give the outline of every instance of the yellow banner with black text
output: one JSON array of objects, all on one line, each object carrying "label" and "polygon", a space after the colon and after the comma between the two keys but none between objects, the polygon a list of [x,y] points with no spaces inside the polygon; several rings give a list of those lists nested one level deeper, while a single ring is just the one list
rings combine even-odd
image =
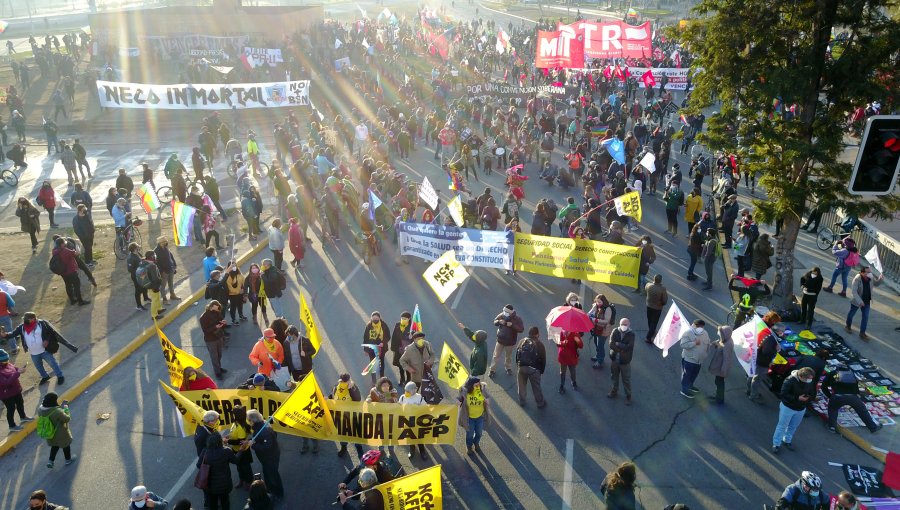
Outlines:
[{"label": "yellow banner with black text", "polygon": [[631,287],[636,287],[641,257],[641,248],[589,240],[585,240],[516,233],[514,243],[514,270],[563,278],[578,279]]}]

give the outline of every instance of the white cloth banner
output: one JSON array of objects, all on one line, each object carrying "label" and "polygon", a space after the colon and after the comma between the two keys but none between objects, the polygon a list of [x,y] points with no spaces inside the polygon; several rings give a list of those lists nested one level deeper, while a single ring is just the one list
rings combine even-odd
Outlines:
[{"label": "white cloth banner", "polygon": [[662,356],[667,358],[669,349],[678,342],[682,335],[688,331],[688,321],[677,305],[673,300],[657,332],[653,342],[655,346],[662,349]]},{"label": "white cloth banner", "polygon": [[877,249],[877,245],[873,245],[873,247],[865,254],[865,258],[868,263],[880,273],[883,274],[883,266],[878,253]]},{"label": "white cloth banner", "polygon": [[[668,82],[665,87],[668,90],[686,90],[688,78],[690,72],[690,68],[655,68],[629,67],[628,70],[632,76],[639,77],[643,75],[646,71],[650,70],[656,83],[660,85],[662,76],[665,75],[668,77]],[[645,88],[643,80],[637,79],[637,85],[641,88]]]},{"label": "white cloth banner", "polygon": [[283,61],[281,49],[247,47],[243,47],[243,53],[249,57],[252,57],[253,61],[258,65],[265,63],[272,65],[279,63],[283,63]]},{"label": "white cloth banner", "polygon": [[173,84],[165,85],[119,82],[97,81],[96,84],[101,106],[107,108],[155,109],[202,110],[229,110],[233,107],[239,109],[300,106],[309,106],[309,80],[285,82],[228,84]]},{"label": "white cloth banner", "polygon": [[161,50],[171,54],[177,53],[188,54],[192,50],[198,49],[219,50],[231,53],[235,52],[249,41],[249,36],[222,36],[200,35],[186,35],[182,36],[146,36],[138,38],[141,47],[149,46],[152,50]]},{"label": "white cloth banner", "polygon": [[655,156],[653,152],[649,152],[640,160],[639,166],[644,167],[648,172],[652,174],[656,171]]},{"label": "white cloth banner", "polygon": [[500,269],[511,269],[513,254],[513,232],[507,232],[449,227],[431,224],[400,222],[398,227],[400,254],[413,256],[430,261],[436,260],[449,250],[454,250],[458,261],[464,266],[473,267],[486,267]]},{"label": "white cloth banner", "polygon": [[438,194],[426,176],[419,188],[419,197],[423,199],[433,211],[437,208],[439,200]]},{"label": "white cloth banner", "polygon": [[464,222],[462,200],[458,193],[453,199],[448,202],[447,207],[450,215],[454,222],[458,226],[463,226]]},{"label": "white cloth banner", "polygon": [[449,297],[470,275],[457,259],[456,253],[452,250],[446,252],[427,268],[423,275],[423,277],[435,293],[441,303],[444,303]]},{"label": "white cloth banner", "polygon": [[732,332],[732,337],[734,344],[734,351],[739,363],[749,377],[756,374],[756,364],[759,343],[758,338],[758,331],[762,329],[768,330],[758,315],[754,314],[752,319]]}]

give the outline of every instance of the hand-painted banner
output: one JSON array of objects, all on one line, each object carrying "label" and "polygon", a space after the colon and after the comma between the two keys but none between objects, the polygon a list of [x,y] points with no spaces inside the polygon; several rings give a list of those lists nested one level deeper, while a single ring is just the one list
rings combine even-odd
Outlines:
[{"label": "hand-painted banner", "polygon": [[469,376],[469,374],[464,365],[452,350],[448,344],[444,343],[439,363],[438,379],[448,383],[452,388],[457,389],[463,386]]},{"label": "hand-painted banner", "polygon": [[171,84],[167,85],[101,81],[96,82],[97,90],[101,106],[105,108],[204,110],[221,110],[297,106],[309,106],[309,80],[281,82],[229,84]]},{"label": "hand-painted banner", "polygon": [[[371,445],[453,444],[456,434],[458,415],[458,408],[455,404],[416,405],[388,404],[332,400],[325,399],[325,405],[329,410],[335,429],[331,434],[310,434],[290,427],[276,419],[271,424],[277,432],[298,436]],[[230,427],[232,421],[232,411],[237,404],[260,411],[264,418],[272,416],[291,394],[282,392],[258,390],[217,389],[180,392],[182,396],[206,410],[215,410],[221,414],[220,428]],[[183,416],[185,434],[193,434],[196,428],[195,420],[187,416],[188,411],[183,404],[177,408]]]},{"label": "hand-painted banner", "polygon": [[510,269],[512,265],[512,233],[496,231],[450,227],[420,223],[399,223],[399,243],[401,255],[410,255],[430,261],[436,260],[448,250],[455,250],[457,259],[463,266],[474,267],[487,267],[501,269]]},{"label": "hand-painted banner", "polygon": [[449,250],[429,266],[423,274],[423,277],[430,286],[437,296],[440,302],[444,303],[449,297],[470,275],[457,259],[456,253],[452,250]]},{"label": "hand-painted banner", "polygon": [[[190,54],[191,50],[202,49],[223,51],[227,53],[234,54],[249,41],[249,36],[222,36],[200,35],[185,35],[183,36],[140,36],[139,41],[140,46],[149,46],[154,50],[161,50],[172,55],[177,54]],[[146,51],[149,55],[152,51]]]},{"label": "hand-painted banner", "polygon": [[650,22],[635,26],[620,21],[604,22],[581,21],[568,25],[558,24],[558,30],[568,32],[571,38],[582,36],[584,41],[584,59],[591,59],[598,58],[602,59],[626,57],[631,58],[650,57],[652,53]]},{"label": "hand-painted banner", "polygon": [[434,466],[391,481],[383,484],[374,486],[382,495],[385,510],[442,510],[441,464]]},{"label": "hand-painted banner", "polygon": [[756,375],[758,350],[760,339],[766,337],[759,335],[771,333],[757,314],[753,314],[752,319],[733,331],[732,336],[735,354],[739,363],[749,377]]},{"label": "hand-painted banner", "polygon": [[515,97],[524,98],[528,98],[539,93],[547,93],[554,97],[563,98],[567,97],[572,92],[563,86],[544,85],[524,86],[514,86],[503,83],[490,82],[486,82],[482,84],[470,85],[466,86],[466,92],[468,96]]},{"label": "hand-painted banner", "polygon": [[674,300],[673,300],[653,340],[654,345],[662,350],[663,357],[667,357],[670,348],[680,341],[678,340],[689,330],[688,321]]},{"label": "hand-painted banner", "polygon": [[572,279],[581,279],[636,288],[640,261],[641,248],[588,240],[582,240],[517,233],[515,237],[514,254],[514,270]]},{"label": "hand-painted banner", "polygon": [[538,31],[537,36],[535,68],[582,68],[584,63],[584,38],[579,36],[573,37],[570,31],[558,31],[552,32]]},{"label": "hand-painted banner", "polygon": [[[687,90],[688,78],[691,71],[689,68],[656,68],[630,67],[629,72],[634,76],[641,76],[649,70],[654,80],[655,84],[659,84],[663,75],[668,76],[668,81],[665,87],[668,90]],[[640,88],[645,88],[645,82],[639,79],[637,83]]]},{"label": "hand-painted banner", "polygon": [[284,62],[282,55],[281,49],[262,48],[248,47],[244,47],[243,50],[244,55],[250,56],[258,64],[268,63],[271,67],[275,64]]}]

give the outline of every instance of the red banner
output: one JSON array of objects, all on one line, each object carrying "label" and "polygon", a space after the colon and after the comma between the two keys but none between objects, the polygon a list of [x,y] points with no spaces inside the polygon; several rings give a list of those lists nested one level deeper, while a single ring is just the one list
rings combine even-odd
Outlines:
[{"label": "red banner", "polygon": [[565,31],[548,32],[544,31],[538,31],[537,38],[537,46],[535,62],[535,68],[582,68],[584,64],[584,38]]},{"label": "red banner", "polygon": [[580,21],[569,25],[558,24],[558,28],[561,32],[568,33],[570,38],[574,39],[578,36],[582,36],[584,40],[584,54],[588,59],[597,58],[644,57],[652,55],[652,48],[651,43],[652,35],[649,21],[637,26],[617,21],[600,23],[587,21]]}]

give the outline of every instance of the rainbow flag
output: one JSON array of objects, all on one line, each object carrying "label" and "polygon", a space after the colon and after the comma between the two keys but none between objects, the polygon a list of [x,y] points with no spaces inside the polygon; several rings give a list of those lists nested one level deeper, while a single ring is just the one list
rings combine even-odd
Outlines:
[{"label": "rainbow flag", "polygon": [[4,20],[0,20],[0,33],[4,32],[8,26],[9,24],[8,22]]},{"label": "rainbow flag", "polygon": [[173,229],[173,238],[177,246],[192,246],[192,241],[191,231],[194,217],[196,213],[196,209],[181,202],[173,200],[172,205]]},{"label": "rainbow flag", "polygon": [[424,332],[419,309],[418,304],[416,304],[413,314],[411,324],[411,333]]},{"label": "rainbow flag", "polygon": [[689,123],[687,120],[686,116],[683,114],[681,114],[679,118],[681,122],[685,125],[689,125]]},{"label": "rainbow flag", "polygon": [[141,201],[141,205],[148,214],[160,208],[161,204],[152,186],[147,182],[142,185],[136,192]]},{"label": "rainbow flag", "polygon": [[592,126],[590,129],[591,135],[595,137],[602,137],[606,135],[609,128],[606,124],[602,126]]}]

